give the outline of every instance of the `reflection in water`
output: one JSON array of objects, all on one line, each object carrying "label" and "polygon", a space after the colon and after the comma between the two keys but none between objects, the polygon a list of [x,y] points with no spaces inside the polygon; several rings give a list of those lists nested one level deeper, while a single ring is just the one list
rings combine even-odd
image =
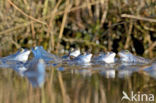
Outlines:
[{"label": "reflection in water", "polygon": [[13,60],[6,60],[8,61],[4,62],[1,64],[0,65],[1,68],[11,68],[17,72],[22,76],[24,71],[27,70],[27,69],[24,64],[26,63],[24,63],[19,61]]},{"label": "reflection in water", "polygon": [[101,74],[106,78],[115,78],[116,72],[116,70],[112,69],[108,70],[101,71]]},{"label": "reflection in water", "polygon": [[119,66],[118,71],[118,75],[116,75],[120,78],[126,78],[131,76],[133,74],[131,73],[137,72],[143,67],[140,65],[135,65],[125,64],[121,64],[121,66]]},{"label": "reflection in water", "polygon": [[86,76],[91,76],[95,73],[99,73],[99,74],[104,76],[106,78],[124,78],[131,77],[132,74],[138,72],[142,71],[143,70],[148,73],[152,76],[155,76],[156,78],[156,65],[154,62],[151,66],[147,65],[139,65],[141,64],[137,65],[136,64],[130,65],[130,64],[128,65],[122,64],[116,63],[118,64],[108,64],[96,65],[98,64],[94,65],[95,64],[89,65],[85,65],[87,66],[81,65],[77,65],[73,66],[65,65],[62,66],[57,68],[58,71],[71,71],[71,73],[81,74],[81,75],[85,77]]},{"label": "reflection in water", "polygon": [[[144,66],[139,65],[139,66],[135,65],[127,66],[120,64],[115,64],[114,66],[104,65],[93,65],[86,67],[80,66],[82,65],[77,66],[61,65],[53,67],[54,66],[47,66],[43,61],[43,59],[32,59],[32,60],[24,64],[20,62],[15,62],[19,65],[11,68],[19,73],[20,73],[29,80],[29,84],[22,78],[20,80],[18,75],[10,76],[13,74],[8,72],[6,77],[4,73],[9,70],[3,69],[0,75],[3,79],[1,79],[0,84],[0,91],[1,91],[0,95],[2,95],[6,98],[11,98],[11,95],[5,94],[12,90],[14,97],[12,98],[21,98],[17,100],[21,102],[24,100],[30,100],[34,102],[40,102],[40,100],[44,100],[51,103],[62,103],[68,100],[72,103],[76,102],[79,103],[99,103],[101,100],[101,103],[120,103],[123,95],[122,92],[130,93],[131,91],[143,93],[152,94],[156,95],[155,88],[156,79],[151,78],[155,71],[156,64],[152,64],[152,66]],[[30,88],[30,83],[31,83],[33,87],[42,87],[42,89],[34,88]],[[47,67],[46,80],[45,82],[45,66]],[[149,74],[150,76],[143,74],[141,70]],[[25,67],[26,69],[22,71],[19,67]],[[6,83],[6,78],[10,77],[7,82]],[[0,102],[7,102],[2,100],[0,98]],[[123,100],[123,103],[126,102],[126,103],[129,101]],[[43,86],[44,82],[45,83],[47,84]],[[21,95],[25,95],[22,98]],[[12,66],[14,64],[9,64]]]},{"label": "reflection in water", "polygon": [[44,59],[34,59],[36,58],[32,59],[31,61],[24,63],[17,61],[11,60],[11,61],[9,60],[5,63],[0,66],[3,67],[4,69],[4,67],[13,69],[14,70],[21,76],[27,77],[30,82],[34,87],[38,87],[39,86],[41,87],[44,82],[45,72],[45,64],[43,60]]},{"label": "reflection in water", "polygon": [[41,87],[43,85],[45,76],[45,64],[43,60],[44,59],[33,59],[29,65],[27,70],[25,72],[24,70],[24,74],[23,72],[24,76],[28,78],[28,79],[34,87],[36,87],[40,86]]},{"label": "reflection in water", "polygon": [[[74,63],[60,63],[58,58],[51,54],[45,51],[42,47],[40,47],[33,49],[34,59],[24,62],[13,59],[9,59],[5,61],[0,60],[0,68],[10,68],[18,73],[20,75],[13,75],[15,74],[6,69],[1,70],[0,74],[1,78],[0,83],[0,97],[4,97],[4,99],[0,99],[0,102],[8,102],[6,98],[11,98],[10,100],[17,98],[21,98],[18,101],[22,102],[24,100],[22,99],[29,100],[32,102],[40,102],[41,99],[43,101],[41,102],[62,103],[68,101],[71,103],[77,102],[78,103],[100,103],[98,102],[105,103],[121,103],[122,93],[124,90],[127,94],[132,91],[138,93],[138,90],[141,93],[152,93],[156,94],[155,88],[156,74],[156,63],[145,65],[133,63],[124,63],[118,62],[109,64],[100,62],[96,63],[90,63],[89,65]],[[28,79],[29,83],[26,82],[24,78],[20,79],[19,80],[20,76],[24,77]],[[43,87],[41,88],[29,88],[32,87],[28,84],[32,84],[33,87]],[[5,93],[15,93],[13,94],[7,94]],[[48,61],[55,61],[52,63]],[[44,72],[46,68],[47,73]],[[45,73],[46,77],[47,77],[45,82]],[[46,85],[43,84],[46,83]]]},{"label": "reflection in water", "polygon": [[62,67],[58,67],[57,70],[59,71],[63,71],[66,70]]},{"label": "reflection in water", "polygon": [[129,70],[122,70],[118,71],[118,77],[121,78],[130,77],[132,75],[133,71]]},{"label": "reflection in water", "polygon": [[149,75],[156,79],[156,64],[151,64],[153,65],[149,67],[144,69],[145,72],[149,73]]},{"label": "reflection in water", "polygon": [[74,73],[82,75],[84,77],[91,77],[92,75],[92,71],[89,69],[80,69],[76,70],[77,69],[73,70]]}]

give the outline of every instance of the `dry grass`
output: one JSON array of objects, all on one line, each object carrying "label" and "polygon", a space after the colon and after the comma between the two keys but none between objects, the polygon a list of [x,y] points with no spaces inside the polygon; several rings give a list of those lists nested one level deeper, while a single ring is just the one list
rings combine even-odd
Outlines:
[{"label": "dry grass", "polygon": [[[0,54],[6,54],[3,52],[7,52],[15,48],[15,50],[22,47],[26,47],[30,48],[36,45],[42,45],[50,51],[53,52],[58,52],[64,49],[68,49],[71,47],[78,47],[82,49],[88,50],[88,48],[94,53],[98,52],[104,49],[104,51],[112,50],[116,52],[122,49],[128,49],[134,53],[145,56],[152,57],[156,55],[155,44],[156,36],[155,25],[156,17],[155,13],[156,11],[155,2],[151,0],[136,1],[124,0],[117,1],[101,0],[86,0],[82,2],[80,1],[73,1],[65,0],[67,1],[59,0],[60,1],[52,0],[41,0],[37,1],[25,0],[22,1],[18,0],[6,0],[4,1],[0,1],[1,8],[0,17],[1,24],[0,29]],[[78,42],[69,42],[70,40],[76,41]]]}]

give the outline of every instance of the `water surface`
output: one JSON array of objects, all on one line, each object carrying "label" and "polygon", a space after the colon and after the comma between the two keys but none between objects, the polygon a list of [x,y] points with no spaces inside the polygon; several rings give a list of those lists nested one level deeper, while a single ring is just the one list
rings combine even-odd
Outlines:
[{"label": "water surface", "polygon": [[33,70],[29,70],[22,75],[18,72],[10,68],[1,68],[0,77],[0,103],[10,103],[14,102],[19,103],[50,103],[63,103],[61,102],[68,103],[119,103],[124,102],[122,103],[127,103],[130,101],[126,100],[120,101],[123,95],[123,91],[130,95],[131,92],[143,94],[151,94],[156,95],[156,64],[154,61],[152,64],[144,65],[134,65],[112,64],[90,65],[72,65],[62,64],[56,65],[48,64],[44,70],[39,70],[37,69]]}]

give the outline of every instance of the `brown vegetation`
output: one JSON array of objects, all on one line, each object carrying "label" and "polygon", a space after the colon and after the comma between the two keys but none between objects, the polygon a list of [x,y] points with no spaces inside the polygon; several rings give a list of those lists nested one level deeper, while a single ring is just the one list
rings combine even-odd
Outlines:
[{"label": "brown vegetation", "polygon": [[71,47],[77,48],[81,48],[83,50],[89,50],[95,53],[101,51],[113,51],[117,52],[123,49],[128,49],[134,53],[145,56],[152,57],[156,55],[155,49],[156,45],[156,5],[155,0],[21,0],[0,0],[0,23],[1,21],[0,30],[0,54],[4,54],[22,47],[30,48],[36,45],[43,45],[46,50],[53,52],[57,52],[61,50],[67,50]]}]

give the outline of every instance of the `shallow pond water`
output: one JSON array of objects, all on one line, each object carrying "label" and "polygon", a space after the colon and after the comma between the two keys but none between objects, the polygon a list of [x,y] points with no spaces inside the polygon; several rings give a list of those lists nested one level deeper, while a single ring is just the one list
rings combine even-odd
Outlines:
[{"label": "shallow pond water", "polygon": [[[156,94],[156,64],[154,61],[152,64],[144,65],[125,65],[121,64],[93,65],[69,65],[65,64],[53,65],[50,64],[46,65],[46,69],[42,71],[43,70],[28,71],[23,75],[16,71],[10,68],[1,68],[0,77],[0,102],[3,103],[13,103],[11,102],[20,103],[64,103],[119,103],[124,102],[122,103],[134,102],[138,101],[144,103],[151,103],[149,100],[151,94],[155,96]],[[125,99],[121,100],[125,92],[132,101]],[[132,93],[136,94],[135,98],[131,98]],[[141,98],[141,94],[146,94],[146,97]],[[153,102],[156,102],[155,97]]]}]

